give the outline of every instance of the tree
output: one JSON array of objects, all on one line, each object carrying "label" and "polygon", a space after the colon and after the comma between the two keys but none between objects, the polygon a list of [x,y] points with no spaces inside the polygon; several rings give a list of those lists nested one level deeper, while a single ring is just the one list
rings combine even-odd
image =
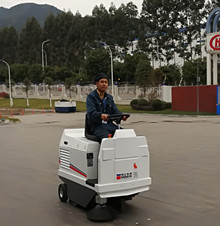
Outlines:
[{"label": "tree", "polygon": [[151,83],[152,85],[152,80],[154,72],[152,66],[151,66],[149,61],[145,59],[140,59],[140,60],[137,66],[135,73],[135,81],[137,85],[141,88],[143,88],[144,92],[144,97],[146,93],[146,89]]},{"label": "tree", "polygon": [[195,60],[189,60],[185,62],[182,68],[183,72],[183,78],[186,84],[189,85],[196,85],[197,83],[197,77],[201,78],[200,79],[200,84],[206,84],[206,60],[204,59],[199,58]]},{"label": "tree", "polygon": [[19,58],[18,58],[21,63],[27,63],[31,64],[36,63],[40,63],[41,61],[41,46],[42,30],[39,23],[37,21],[33,16],[32,18],[28,19],[26,25],[22,30],[20,35],[19,44]]},{"label": "tree", "polygon": [[[211,6],[210,1],[202,0],[166,0],[168,1],[160,0],[157,1],[153,0],[144,0],[142,9],[141,14],[141,24],[143,32],[140,37],[140,48],[148,53],[152,52],[152,58],[156,58],[158,51],[158,47],[159,45],[159,57],[163,60],[165,60],[169,65],[169,61],[174,58],[174,52],[178,52],[183,59],[192,59],[193,55],[200,55],[201,51],[201,48],[195,47],[192,46],[192,40],[200,40],[204,38],[201,34],[201,28],[204,27],[205,22],[204,18],[206,18],[211,10]],[[156,41],[158,45],[157,47]]]},{"label": "tree", "polygon": [[122,68],[120,72],[121,72],[120,77],[125,81],[135,82],[135,76],[134,76],[136,68],[138,62],[136,61],[134,56],[128,55],[126,55],[124,59],[124,62]]},{"label": "tree", "polygon": [[51,91],[51,86],[52,86],[54,82],[52,78],[50,77],[45,77],[44,82],[48,87],[49,92],[50,106],[51,108],[52,106]]},{"label": "tree", "polygon": [[104,72],[110,75],[110,59],[109,52],[106,50],[102,48],[98,48],[90,51],[89,52],[86,57],[85,66],[86,71],[88,76],[88,78],[90,81],[94,81],[94,78],[98,72],[99,73]]},{"label": "tree", "polygon": [[66,90],[70,91],[69,92],[70,97],[70,101],[72,101],[72,97],[71,93],[74,91],[72,85],[73,87],[74,81],[74,79],[72,78],[66,78],[65,81],[64,85],[65,85]]},{"label": "tree", "polygon": [[[141,21],[143,32],[141,36],[140,46],[148,53],[151,53],[153,59],[159,55],[160,60],[165,60],[169,65],[169,61],[174,58],[173,49],[174,43],[176,39],[176,34],[178,34],[178,21],[176,21],[177,10],[178,0],[166,0],[168,1],[161,0],[157,1],[153,0],[144,0],[143,2],[141,14]],[[159,50],[158,48],[159,45]]]},{"label": "tree", "polygon": [[[13,87],[15,84],[15,82],[12,78],[11,80],[11,89],[12,99],[13,97]],[[9,82],[8,78],[6,79],[5,80],[5,84],[8,89],[9,89]]]},{"label": "tree", "polygon": [[156,68],[154,71],[154,79],[153,80],[154,86],[158,86],[162,84],[162,80],[164,76],[162,71],[161,68]]},{"label": "tree", "polygon": [[[53,75],[54,80],[61,82],[65,82],[65,79],[68,78],[72,77],[72,71],[67,67],[56,67],[54,71],[54,77]],[[50,75],[52,78],[52,74]],[[52,73],[52,69],[51,72]]]},{"label": "tree", "polygon": [[17,58],[18,37],[18,36],[17,32],[14,27],[5,27],[7,28],[0,29],[0,59],[4,59],[12,64],[16,62]]},{"label": "tree", "polygon": [[[51,45],[47,46],[49,55],[48,60],[50,64],[60,66],[69,66],[73,63],[72,58],[72,56],[78,51],[75,51],[75,46],[73,46],[74,39],[73,41],[72,39],[73,35],[73,31],[74,27],[79,26],[78,29],[74,30],[77,34],[80,32],[80,27],[79,22],[78,20],[75,24],[73,18],[74,18],[73,14],[69,11],[68,12],[64,12],[59,14],[55,17],[51,15],[46,19],[43,32],[44,38],[45,39],[50,39],[51,41]],[[80,42],[79,38],[75,43]]]},{"label": "tree", "polygon": [[3,66],[5,65],[1,63],[0,64],[0,83],[4,83],[8,76],[8,68]]},{"label": "tree", "polygon": [[33,84],[34,83],[41,83],[42,81],[41,75],[42,73],[42,66],[39,64],[33,64],[29,66],[28,73],[29,77]]},{"label": "tree", "polygon": [[50,40],[50,43],[47,43],[44,47],[47,54],[47,60],[49,65],[60,65],[58,64],[62,62],[57,62],[56,57],[56,55],[60,52],[56,41],[58,33],[57,29],[56,18],[53,14],[50,14],[45,20],[42,32],[42,42],[45,40]]},{"label": "tree", "polygon": [[23,89],[26,94],[27,106],[28,108],[29,106],[29,100],[28,91],[30,90],[31,86],[31,82],[28,77],[26,77],[23,82],[24,86]]},{"label": "tree", "polygon": [[105,40],[106,43],[110,43],[111,40],[112,42],[111,35],[111,26],[112,26],[109,13],[108,12],[102,3],[100,6],[95,6],[92,12],[92,15],[95,21],[95,25],[94,29],[95,31],[95,35],[94,39],[97,40]]},{"label": "tree", "polygon": [[[97,43],[103,41],[107,43],[112,50],[114,62],[114,74],[124,81],[135,82],[134,76],[139,60],[139,54],[145,54],[146,57],[153,60],[159,58],[160,61],[165,61],[168,65],[177,53],[186,61],[192,58],[192,56],[200,56],[201,50],[200,46],[192,47],[192,40],[199,40],[204,39],[200,31],[210,10],[218,5],[219,0],[208,1],[204,0],[143,0],[141,15],[139,17],[137,7],[131,2],[125,4],[121,4],[117,9],[113,3],[107,11],[103,4],[94,7],[92,15],[83,17],[78,13],[74,15],[69,11],[55,16],[51,14],[47,18],[44,24],[43,31],[35,18],[29,18],[25,26],[19,36],[13,27],[0,29],[0,59],[6,59],[11,65],[20,63],[20,66],[16,66],[12,69],[15,81],[22,81],[26,76],[33,82],[40,82],[46,77],[51,77],[54,81],[64,82],[65,78],[74,76],[75,80],[80,79],[81,76],[75,75],[85,67],[83,81],[92,81],[95,74],[99,72],[105,72],[110,76],[110,62],[109,53],[107,49],[97,47]],[[43,41],[48,39],[52,40],[48,44],[44,46],[47,56],[49,67],[45,67],[44,73],[40,73],[41,53],[41,45]],[[133,41],[138,39],[137,49],[133,49]],[[0,78],[1,82],[5,80],[6,75],[1,73]],[[169,78],[169,83],[173,83],[173,77],[170,73]],[[174,71],[169,66],[162,71]],[[128,50],[133,54],[135,55],[128,55]],[[175,73],[179,70],[174,70]]]},{"label": "tree", "polygon": [[117,80],[117,83],[121,82],[125,82],[127,81],[126,78],[126,74],[124,74],[123,66],[124,64],[120,62],[115,62],[114,65],[114,77],[116,82]]},{"label": "tree", "polygon": [[88,77],[86,73],[86,70],[84,68],[80,68],[79,72],[77,73],[73,73],[73,76],[72,77],[74,81],[74,84],[78,84],[87,82],[91,82],[91,77],[89,81]]},{"label": "tree", "polygon": [[52,40],[57,37],[53,35],[57,33],[56,17],[52,14],[50,14],[46,19],[44,23],[43,32],[42,30],[43,34],[42,35],[44,40],[48,39]]},{"label": "tree", "polygon": [[[203,18],[207,18],[212,8],[212,5],[210,1],[202,0],[184,0],[177,7],[178,11],[176,20],[180,23],[182,29],[181,30],[178,35],[178,47],[176,50],[180,55],[182,57],[186,60],[190,59],[192,60],[193,55],[197,55],[200,56],[201,54],[201,45],[199,49],[199,47],[193,47],[192,44],[193,40],[197,40],[200,41],[205,38],[203,33],[202,35],[201,30],[201,28],[205,28],[205,19]],[[188,47],[189,48],[184,48],[184,47]]]},{"label": "tree", "polygon": [[66,59],[67,63],[66,65],[74,69],[76,68],[80,68],[81,61],[83,60],[84,52],[84,47],[86,38],[81,35],[82,21],[82,16],[79,14],[77,14],[72,17],[72,24],[68,31],[66,39],[65,46],[67,57]]},{"label": "tree", "polygon": [[14,64],[11,66],[11,70],[13,78],[15,82],[23,82],[23,81],[27,76],[28,78],[28,70],[29,66],[26,64]]},{"label": "tree", "polygon": [[180,72],[179,67],[178,67],[175,65],[166,65],[168,66],[164,66],[160,68],[161,71],[163,75],[163,84],[168,85],[175,85],[179,84],[180,80]]},{"label": "tree", "polygon": [[112,46],[116,45],[120,47],[118,52],[118,56],[121,57],[120,51],[121,52],[126,53],[129,47],[128,42],[129,44],[136,38],[137,38],[138,33],[139,25],[137,18],[138,13],[137,6],[131,2],[126,5],[122,4],[121,5],[117,10],[113,4],[109,10],[111,14],[110,20],[112,24],[110,29],[112,30],[111,35],[111,40],[109,40],[109,42]]}]

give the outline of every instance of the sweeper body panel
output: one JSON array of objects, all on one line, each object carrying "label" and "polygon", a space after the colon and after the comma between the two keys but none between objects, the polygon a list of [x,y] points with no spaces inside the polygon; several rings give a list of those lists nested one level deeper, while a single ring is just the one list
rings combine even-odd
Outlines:
[{"label": "sweeper body panel", "polygon": [[60,140],[59,153],[59,167],[58,174],[60,178],[64,183],[59,186],[59,196],[62,202],[68,199],[84,207],[99,205],[107,205],[109,199],[116,198],[130,198],[141,192],[148,191],[151,183],[151,179],[149,169],[149,151],[147,141],[144,136],[136,136],[134,129],[117,129],[113,138],[106,138],[102,139],[101,143],[87,139],[84,135],[85,133],[84,129],[65,129]]},{"label": "sweeper body panel", "polygon": [[118,197],[131,195],[148,190],[151,183],[151,179],[149,173],[149,152],[146,138],[142,136],[136,136],[135,131],[130,129],[116,130],[114,138],[109,139],[107,138],[103,139],[101,145],[97,142],[91,141],[84,137],[84,129],[65,129],[60,142],[59,167],[59,176],[73,182],[93,190],[102,198]]}]

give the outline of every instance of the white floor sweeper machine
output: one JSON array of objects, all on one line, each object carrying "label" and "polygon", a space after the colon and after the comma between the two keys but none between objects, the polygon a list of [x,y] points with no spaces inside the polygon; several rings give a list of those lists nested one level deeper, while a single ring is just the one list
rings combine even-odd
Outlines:
[{"label": "white floor sweeper machine", "polygon": [[58,196],[62,202],[70,201],[88,209],[87,214],[88,219],[96,221],[100,221],[111,220],[115,218],[114,204],[119,205],[122,200],[130,200],[137,194],[148,190],[151,183],[151,179],[149,171],[149,151],[146,137],[136,135],[134,129],[120,129],[120,123],[124,115],[129,118],[130,114],[118,114],[109,116],[109,119],[115,121],[119,127],[112,138],[105,138],[100,141],[95,136],[91,135],[86,118],[85,123],[85,128],[75,129],[65,129],[60,140],[59,151],[59,167],[58,174],[63,183],[59,185],[58,192]]}]

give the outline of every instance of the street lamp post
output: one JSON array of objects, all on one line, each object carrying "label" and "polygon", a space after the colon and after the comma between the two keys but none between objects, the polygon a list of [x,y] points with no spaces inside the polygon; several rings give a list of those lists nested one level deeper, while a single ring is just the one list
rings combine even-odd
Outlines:
[{"label": "street lamp post", "polygon": [[45,57],[45,65],[47,68],[47,54],[45,50],[43,50]]},{"label": "street lamp post", "polygon": [[42,42],[42,49],[41,47],[42,55],[42,70],[44,73],[44,65],[45,67],[44,60],[44,44],[50,41],[49,39]]},{"label": "street lamp post", "polygon": [[8,68],[9,83],[9,89],[10,103],[10,107],[12,107],[13,106],[13,102],[11,88],[12,88],[11,83],[11,79],[10,68],[9,64],[5,61],[0,59],[0,62],[2,62],[6,64]]},{"label": "street lamp post", "polygon": [[114,99],[114,88],[113,73],[113,57],[111,49],[106,43],[102,42],[100,42],[100,44],[106,47],[107,48],[108,48],[110,54],[111,62],[111,76],[112,90],[112,95]]}]

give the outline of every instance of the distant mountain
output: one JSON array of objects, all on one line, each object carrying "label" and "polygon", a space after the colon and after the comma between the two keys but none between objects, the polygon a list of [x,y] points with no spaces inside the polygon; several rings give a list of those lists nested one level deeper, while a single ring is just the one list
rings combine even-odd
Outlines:
[{"label": "distant mountain", "polygon": [[15,28],[19,33],[21,30],[25,25],[28,18],[35,17],[41,26],[43,26],[45,20],[48,15],[52,14],[56,15],[62,12],[62,11],[53,6],[45,4],[43,5],[32,3],[23,3],[10,8],[11,9],[3,8],[5,7],[0,7],[0,28],[11,26],[15,27]]}]

